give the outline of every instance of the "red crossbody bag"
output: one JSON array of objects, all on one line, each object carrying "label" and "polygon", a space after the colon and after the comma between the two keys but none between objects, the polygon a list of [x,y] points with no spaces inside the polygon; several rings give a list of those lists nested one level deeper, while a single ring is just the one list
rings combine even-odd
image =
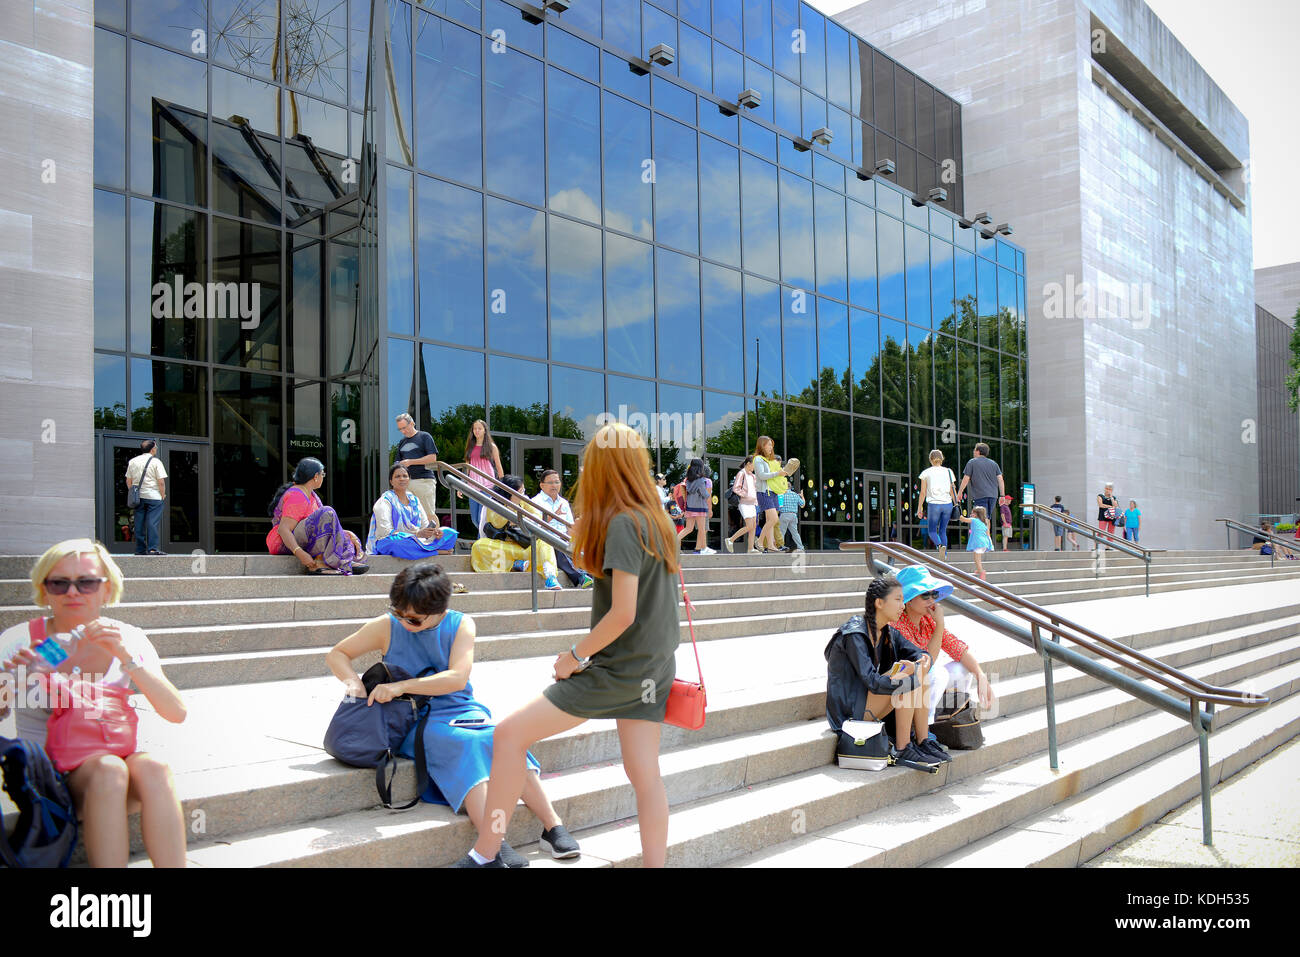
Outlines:
[{"label": "red crossbody bag", "polygon": [[706,695],[693,624],[692,605],[685,587],[683,574],[679,568],[679,580],[688,620],[688,626],[697,663],[698,682],[690,682],[680,678],[674,678],[668,699],[665,722],[671,725],[697,731],[704,726],[706,718]]}]

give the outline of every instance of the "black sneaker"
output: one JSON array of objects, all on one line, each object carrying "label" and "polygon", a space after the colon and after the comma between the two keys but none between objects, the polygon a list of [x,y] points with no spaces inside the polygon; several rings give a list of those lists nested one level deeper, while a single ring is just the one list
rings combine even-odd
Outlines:
[{"label": "black sneaker", "polygon": [[910,741],[906,748],[896,753],[895,763],[929,773],[936,773],[940,762],[923,751]]},{"label": "black sneaker", "polygon": [[543,832],[540,841],[543,847],[549,851],[554,859],[568,859],[580,856],[580,848],[578,843],[561,823]]},{"label": "black sneaker", "polygon": [[508,868],[522,868],[530,866],[528,860],[525,858],[508,843],[503,840],[496,860],[504,866]]},{"label": "black sneaker", "polygon": [[368,572],[370,565],[363,563],[353,562],[350,570],[353,575],[362,575]]},{"label": "black sneaker", "polygon": [[933,758],[943,762],[950,762],[953,760],[947,749],[940,744],[935,739],[927,737],[928,738],[917,746],[919,750]]},{"label": "black sneaker", "polygon": [[500,855],[495,859],[484,864],[480,864],[476,861],[467,853],[463,858],[451,865],[452,868],[503,868],[507,866],[501,862]]}]

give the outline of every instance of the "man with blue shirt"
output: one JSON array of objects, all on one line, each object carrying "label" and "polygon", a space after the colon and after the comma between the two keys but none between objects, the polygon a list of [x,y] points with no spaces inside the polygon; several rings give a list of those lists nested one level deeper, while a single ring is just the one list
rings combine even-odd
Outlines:
[{"label": "man with blue shirt", "polygon": [[[570,504],[567,499],[560,495],[560,477],[555,469],[543,471],[540,484],[541,491],[530,500],[554,514],[564,521],[546,517],[546,523],[556,531],[566,536],[571,535],[571,527],[575,520]],[[593,587],[593,580],[590,575],[576,569],[567,553],[557,548],[555,552],[557,565],[574,586],[586,589]]]},{"label": "man with blue shirt", "polygon": [[965,467],[962,480],[955,499],[960,503],[963,494],[969,483],[971,490],[971,508],[983,506],[991,526],[993,519],[995,502],[1006,494],[1002,471],[996,462],[989,457],[990,448],[986,443],[980,442],[974,447],[974,454]]}]

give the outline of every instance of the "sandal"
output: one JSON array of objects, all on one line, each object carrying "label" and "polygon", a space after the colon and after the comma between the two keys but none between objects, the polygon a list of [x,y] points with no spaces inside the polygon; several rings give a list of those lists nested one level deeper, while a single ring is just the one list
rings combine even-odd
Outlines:
[{"label": "sandal", "polygon": [[458,582],[452,582],[452,594],[467,594],[469,591],[468,587],[462,583]]}]

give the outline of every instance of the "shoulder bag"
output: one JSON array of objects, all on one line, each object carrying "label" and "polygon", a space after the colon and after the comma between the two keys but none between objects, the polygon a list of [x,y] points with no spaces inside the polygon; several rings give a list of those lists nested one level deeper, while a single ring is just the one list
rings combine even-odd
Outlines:
[{"label": "shoulder bag", "polygon": [[149,458],[142,470],[139,480],[129,487],[127,499],[127,506],[133,509],[138,508],[140,504],[140,488],[154,457],[154,453],[151,450]]},{"label": "shoulder bag", "polygon": [[667,704],[665,723],[690,730],[698,730],[704,726],[706,718],[706,695],[693,624],[692,605],[685,587],[683,573],[679,567],[679,580],[688,619],[688,625],[697,662],[698,682],[689,682],[680,678],[674,678]]}]

